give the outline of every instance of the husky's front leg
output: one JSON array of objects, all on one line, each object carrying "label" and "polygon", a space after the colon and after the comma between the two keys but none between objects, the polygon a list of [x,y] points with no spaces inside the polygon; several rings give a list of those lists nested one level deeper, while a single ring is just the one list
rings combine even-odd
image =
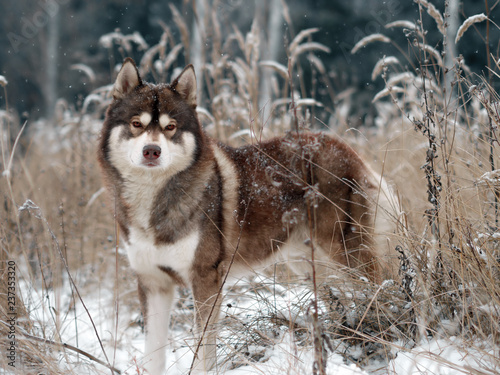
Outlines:
[{"label": "husky's front leg", "polygon": [[165,373],[165,367],[166,357],[165,353],[167,343],[171,309],[174,297],[175,288],[173,283],[159,287],[153,284],[149,285],[146,280],[139,278],[139,294],[141,302],[144,319],[146,336],[145,340],[144,363],[144,367],[150,375],[161,375]]},{"label": "husky's front leg", "polygon": [[195,301],[195,311],[196,313],[195,320],[197,332],[197,340],[195,348],[197,355],[194,360],[193,369],[194,373],[204,373],[212,369],[216,363],[216,348],[217,324],[219,317],[222,296],[219,293],[221,280],[219,270],[212,268],[199,273],[194,277],[193,284],[193,293]]}]

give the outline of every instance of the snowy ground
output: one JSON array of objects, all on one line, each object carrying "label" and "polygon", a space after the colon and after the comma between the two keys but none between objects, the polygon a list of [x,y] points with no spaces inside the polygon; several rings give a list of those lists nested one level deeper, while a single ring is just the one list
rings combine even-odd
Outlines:
[{"label": "snowy ground", "polygon": [[[307,300],[311,293],[305,288],[285,288],[281,285],[271,284],[266,277],[256,277],[252,281],[244,280],[226,291],[221,316],[221,327],[218,340],[219,367],[212,374],[244,375],[251,374],[312,374],[314,352],[305,330],[301,337],[300,328],[308,328]],[[140,325],[139,304],[134,300],[135,282],[129,274],[117,279],[114,270],[108,273],[104,281],[98,282],[87,276],[93,272],[89,269],[79,271],[74,277],[83,300],[83,304],[72,291],[67,279],[63,289],[47,292],[26,283],[21,283],[23,298],[29,309],[32,320],[38,322],[40,327],[39,336],[73,345],[116,367],[124,374],[142,374],[137,367],[141,362],[144,337]],[[411,349],[400,347],[395,343],[391,351],[393,359],[384,360],[378,356],[366,363],[363,370],[354,364],[347,364],[345,358],[356,357],[356,348],[349,348],[351,352],[349,356],[343,343],[334,341],[328,354],[327,375],[405,374],[494,374],[492,364],[488,362],[488,357],[495,354],[486,345],[480,352],[476,342],[473,349],[457,337],[423,342]],[[168,374],[187,374],[193,357],[192,320],[192,302],[187,291],[180,291],[180,301],[173,317],[170,347],[166,348],[168,355]],[[69,350],[53,352],[58,356],[58,365],[70,374],[110,374],[108,369]],[[289,325],[276,323],[279,319],[295,323],[293,331]],[[106,357],[97,338],[101,340]],[[276,317],[273,325],[269,317]]]}]

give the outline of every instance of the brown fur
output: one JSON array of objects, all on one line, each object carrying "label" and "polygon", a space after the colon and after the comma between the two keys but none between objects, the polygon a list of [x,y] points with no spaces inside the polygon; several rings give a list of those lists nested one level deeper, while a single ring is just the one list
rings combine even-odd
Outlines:
[{"label": "brown fur", "polygon": [[[372,261],[370,230],[374,227],[374,217],[370,215],[373,205],[365,195],[375,192],[378,188],[373,183],[371,173],[353,150],[340,141],[321,134],[291,134],[284,139],[276,139],[266,142],[237,149],[225,147],[225,151],[238,167],[240,182],[238,214],[236,220],[242,224],[238,253],[239,257],[251,264],[260,262],[269,257],[293,232],[295,228],[303,226],[309,227],[308,206],[312,214],[312,224],[319,245],[338,263],[353,267],[371,264],[371,272],[367,274],[374,278],[375,267]],[[305,199],[305,192],[315,186],[318,187],[317,198],[321,203],[316,208]],[[296,224],[284,225],[283,220],[285,213],[295,211]],[[240,233],[232,233],[233,238]]]}]

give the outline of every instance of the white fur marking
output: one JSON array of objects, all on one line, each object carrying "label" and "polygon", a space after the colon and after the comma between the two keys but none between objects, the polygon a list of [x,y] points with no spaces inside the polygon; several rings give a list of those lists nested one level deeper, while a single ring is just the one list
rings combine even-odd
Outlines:
[{"label": "white fur marking", "polygon": [[[178,143],[173,142],[163,135],[160,135],[159,140],[154,141],[150,132],[143,132],[140,136],[128,138],[123,137],[123,127],[115,127],[111,133],[109,142],[111,163],[116,167],[125,179],[140,180],[140,186],[151,178],[151,174],[143,175],[140,170],[147,171],[153,174],[154,170],[164,178],[168,178],[187,168],[192,162],[196,148],[196,141],[194,135],[189,132],[182,133],[182,142]],[[150,144],[158,145],[161,149],[161,154],[155,167],[147,166],[143,157],[143,147]]]},{"label": "white fur marking", "polygon": [[140,122],[145,126],[149,125],[150,121],[151,123],[152,118],[151,114],[147,112],[143,112],[139,117]]},{"label": "white fur marking", "polygon": [[226,246],[231,250],[236,248],[239,234],[239,229],[236,224],[236,220],[234,216],[238,205],[238,196],[239,180],[237,171],[235,165],[225,153],[218,146],[214,145],[214,155],[219,167],[222,179],[223,193],[224,200],[223,203],[225,235]]},{"label": "white fur marking", "polygon": [[162,129],[166,129],[164,128],[172,121],[171,117],[166,114],[161,114],[159,118],[159,122]]},{"label": "white fur marking", "polygon": [[[148,278],[161,282],[165,280],[166,274],[157,267],[160,266],[169,267],[178,273],[187,284],[189,281],[189,274],[196,250],[198,246],[200,238],[200,234],[198,230],[193,231],[183,238],[171,244],[155,245],[152,230],[142,230],[131,227],[127,249],[128,256],[131,267],[140,275],[147,275]],[[147,225],[148,222],[143,222],[142,225]]]}]

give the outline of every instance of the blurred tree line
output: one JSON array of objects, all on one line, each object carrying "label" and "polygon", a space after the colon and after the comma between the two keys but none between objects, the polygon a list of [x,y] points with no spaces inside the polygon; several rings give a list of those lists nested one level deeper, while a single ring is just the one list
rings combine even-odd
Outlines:
[{"label": "blurred tree line", "polygon": [[[268,56],[286,65],[285,44],[303,28],[319,27],[319,31],[314,36],[314,40],[330,47],[331,54],[323,53],[319,55],[327,70],[331,71],[340,88],[354,87],[371,97],[380,86],[371,82],[370,73],[375,63],[384,56],[397,53],[392,45],[372,44],[353,56],[350,51],[357,41],[368,35],[379,32],[389,36],[404,49],[408,49],[408,42],[401,29],[386,30],[383,25],[396,20],[416,21],[419,17],[418,6],[413,1],[403,0],[208,0],[139,0],[135,1],[107,0],[99,2],[76,0],[0,0],[1,12],[0,21],[0,73],[10,82],[7,86],[9,105],[20,113],[26,112],[32,117],[51,116],[56,100],[61,97],[76,108],[90,91],[112,81],[115,65],[121,62],[121,51],[105,48],[99,41],[101,36],[119,29],[124,35],[138,32],[149,46],[158,43],[163,31],[161,24],[174,25],[171,3],[181,12],[188,25],[196,24],[192,6],[203,4],[214,4],[220,22],[229,25],[235,24],[245,35],[250,28],[254,17],[262,17],[262,37],[267,40]],[[478,74],[488,74],[485,43],[486,23],[474,25],[475,30],[469,30],[459,43],[457,51],[464,56],[466,63]],[[451,7],[450,29],[456,28],[469,16],[486,11],[487,2],[450,0]],[[423,26],[427,27],[429,44],[441,49],[442,38],[431,18],[426,15]],[[499,30],[491,24],[490,31],[490,51],[498,59]],[[283,11],[282,1],[286,1],[292,23],[288,23],[276,10]],[[490,19],[498,24],[497,2],[490,2]],[[432,3],[444,14],[445,0],[437,0]],[[130,54],[137,59],[142,55],[139,47]],[[5,107],[4,93],[0,92],[0,106]],[[178,61],[179,66],[192,61],[185,61],[184,54]],[[91,75],[82,70],[85,66],[91,68]],[[179,32],[173,26],[172,33]]]}]

